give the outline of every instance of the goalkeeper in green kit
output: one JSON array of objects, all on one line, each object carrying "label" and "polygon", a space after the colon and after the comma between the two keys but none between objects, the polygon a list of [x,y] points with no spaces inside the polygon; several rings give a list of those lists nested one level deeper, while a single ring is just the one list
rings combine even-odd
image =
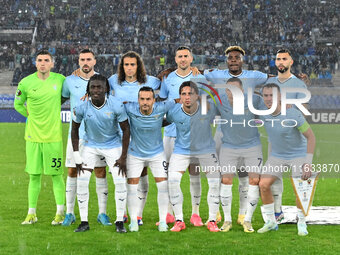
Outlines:
[{"label": "goalkeeper in green kit", "polygon": [[50,72],[54,65],[52,56],[47,50],[41,50],[36,57],[36,65],[37,71],[21,80],[18,86],[14,103],[15,110],[27,118],[25,131],[26,149],[26,166],[25,170],[29,175],[29,183],[28,192],[29,208],[27,217],[21,224],[32,224],[37,222],[36,210],[38,198],[41,187],[41,178],[43,173],[52,177],[54,195],[57,206],[57,210],[56,215],[52,222],[52,225],[57,225],[62,223],[64,218],[65,190],[65,186],[63,178],[63,168],[62,164],[63,160],[62,129],[62,125],[60,116],[61,108],[61,95],[62,87],[65,77],[60,74]]}]

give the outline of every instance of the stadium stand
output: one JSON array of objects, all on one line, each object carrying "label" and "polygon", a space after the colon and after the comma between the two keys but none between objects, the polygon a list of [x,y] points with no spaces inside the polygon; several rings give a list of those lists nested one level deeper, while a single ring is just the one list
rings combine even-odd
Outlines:
[{"label": "stadium stand", "polygon": [[[201,68],[226,68],[224,52],[227,45],[240,44],[246,51],[244,62],[246,68],[275,74],[274,56],[277,48],[286,47],[292,49],[295,63],[293,67],[293,73],[303,72],[309,75],[313,86],[334,86],[338,83],[340,33],[339,25],[340,2],[336,0],[283,1],[271,0],[236,0],[230,1],[196,0],[164,0],[156,1],[146,0],[118,1],[72,0],[20,0],[10,1],[0,0],[2,6],[0,24],[0,77],[5,71],[12,74],[11,85],[17,85],[22,78],[35,71],[33,57],[37,50],[47,48],[55,57],[55,71],[67,75],[77,68],[77,54],[80,49],[90,47],[98,55],[96,70],[108,77],[116,71],[120,55],[130,49],[141,53],[149,74],[156,75],[161,69],[174,65],[174,49],[183,44],[191,46],[195,54],[195,65]],[[165,66],[159,63],[165,57]]]}]

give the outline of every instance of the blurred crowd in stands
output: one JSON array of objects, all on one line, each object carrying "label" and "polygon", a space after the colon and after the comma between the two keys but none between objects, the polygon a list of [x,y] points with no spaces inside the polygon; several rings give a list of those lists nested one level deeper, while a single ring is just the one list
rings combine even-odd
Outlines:
[{"label": "blurred crowd in stands", "polygon": [[35,71],[33,57],[37,50],[47,48],[55,57],[55,71],[67,75],[77,68],[77,55],[80,49],[88,47],[98,54],[96,70],[107,76],[115,74],[120,54],[132,49],[142,55],[149,74],[155,75],[162,69],[174,65],[174,50],[180,45],[187,45],[191,47],[195,56],[194,64],[204,68],[225,67],[224,49],[230,45],[240,45],[246,50],[246,56],[244,61],[248,68],[270,73],[276,73],[274,57],[276,50],[283,46],[290,48],[294,55],[294,73],[305,72],[313,79],[331,81],[339,62],[339,46],[315,43],[321,38],[333,38],[340,34],[340,2],[336,0],[288,0],[284,1],[272,0],[236,0],[226,1],[204,0],[129,0],[104,1],[88,0],[16,0],[12,1],[0,0],[1,9],[0,29],[17,29],[38,28],[33,42],[0,42],[0,70],[7,69],[14,71],[13,84],[17,83],[21,78]]}]

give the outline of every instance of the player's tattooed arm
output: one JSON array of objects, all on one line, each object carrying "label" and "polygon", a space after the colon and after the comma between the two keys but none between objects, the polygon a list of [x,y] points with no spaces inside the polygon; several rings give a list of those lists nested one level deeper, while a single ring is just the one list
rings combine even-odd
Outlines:
[{"label": "player's tattooed arm", "polygon": [[128,176],[126,175],[127,171],[126,164],[127,154],[130,138],[130,128],[128,120],[126,120],[122,122],[119,122],[119,124],[123,132],[122,143],[122,153],[120,157],[116,162],[114,166],[120,167],[119,168],[119,173],[118,171],[119,176],[121,174],[124,176]]},{"label": "player's tattooed arm", "polygon": [[310,86],[311,85],[311,81],[308,75],[304,73],[298,73],[300,74],[296,74],[296,77],[302,80],[306,85],[306,86]]},{"label": "player's tattooed arm", "polygon": [[163,81],[164,78],[168,78],[167,77],[169,74],[177,69],[176,67],[172,67],[167,69],[166,69],[160,72],[157,76],[158,79],[162,81]]},{"label": "player's tattooed arm", "polygon": [[80,123],[78,123],[74,121],[72,121],[71,138],[73,148],[74,158],[78,175],[80,174],[80,171],[84,171],[82,168],[82,159],[79,152],[79,131]]},{"label": "player's tattooed arm", "polygon": [[72,72],[72,75],[77,76],[79,77],[81,73],[81,69],[80,68],[76,69],[76,70]]},{"label": "player's tattooed arm", "polygon": [[192,74],[195,76],[201,74],[205,73],[204,72],[204,70],[200,70],[196,67],[191,67]]}]

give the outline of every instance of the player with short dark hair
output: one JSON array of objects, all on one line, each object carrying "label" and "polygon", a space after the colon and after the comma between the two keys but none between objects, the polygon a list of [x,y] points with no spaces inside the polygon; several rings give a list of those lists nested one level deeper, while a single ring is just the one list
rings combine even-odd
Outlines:
[{"label": "player with short dark hair", "polygon": [[[212,121],[215,117],[216,111],[214,104],[208,104],[208,110],[207,114],[201,114],[202,107],[198,102],[199,95],[197,85],[191,81],[185,81],[180,85],[179,89],[181,104],[177,104],[167,113],[167,122],[175,123],[176,131],[176,138],[173,152],[170,159],[168,176],[169,182],[169,188],[170,200],[176,217],[176,221],[171,231],[176,232],[182,231],[186,228],[183,216],[183,196],[180,185],[182,176],[191,163],[195,166],[194,171],[199,175],[201,171],[206,173],[209,187],[208,194],[209,217],[207,225],[208,230],[212,232],[219,232],[217,225],[216,218],[219,206],[220,173],[218,167],[218,160],[216,154],[215,144],[212,135],[211,125]],[[189,221],[193,222],[193,215]],[[203,225],[201,220],[201,226]]]},{"label": "player with short dark hair", "polygon": [[[279,86],[273,83],[269,83],[264,86],[262,90],[263,100],[267,107],[272,109],[275,95],[277,96],[277,103],[276,107],[271,115],[266,115],[260,116],[268,135],[271,145],[271,150],[267,161],[262,170],[259,184],[263,208],[264,219],[266,219],[264,226],[257,233],[264,233],[273,230],[277,230],[278,226],[275,217],[274,200],[271,188],[272,184],[278,179],[282,179],[282,175],[285,168],[292,168],[292,176],[301,176],[301,180],[307,180],[311,175],[311,167],[315,145],[315,137],[313,132],[303,115],[300,111],[293,107],[287,109],[285,116],[281,112],[281,95]],[[298,235],[303,236],[308,234],[306,222],[304,214],[298,202],[297,201],[298,229]],[[283,127],[283,121],[287,124]],[[276,89],[277,94],[274,93]]]},{"label": "player with short dark hair", "polygon": [[[237,171],[240,159],[245,163],[241,170],[249,174],[249,189],[247,197],[248,199],[247,208],[243,224],[244,231],[248,233],[254,232],[251,223],[252,216],[258,202],[259,196],[259,189],[258,184],[259,180],[260,168],[262,164],[262,149],[259,132],[256,127],[248,123],[255,119],[255,115],[249,109],[248,101],[244,102],[244,114],[240,115],[234,114],[234,110],[238,102],[235,102],[236,91],[240,91],[245,94],[242,82],[238,77],[232,77],[226,82],[227,88],[217,88],[222,104],[217,104],[217,108],[221,116],[221,119],[227,121],[219,126],[223,135],[222,138],[222,143],[219,156],[222,173],[220,195],[221,203],[224,214],[224,223],[220,231],[227,232],[232,228],[231,206],[232,204],[232,188],[234,175]],[[263,99],[258,95],[253,93],[252,98],[253,105],[258,108]],[[246,93],[244,97],[249,96]]]},{"label": "player with short dark hair", "polygon": [[[176,49],[175,56],[175,61],[177,65],[177,69],[171,72],[167,77],[163,78],[159,95],[163,99],[175,99],[179,97],[179,89],[182,84],[187,81],[193,80],[197,83],[200,82],[207,83],[207,82],[203,75],[200,74],[196,76],[193,75],[191,69],[191,64],[193,60],[192,50],[186,46],[181,46]],[[195,226],[202,226],[203,224],[202,220],[199,214],[199,209],[201,198],[201,183],[200,176],[196,174],[190,170],[190,189],[192,204],[192,212],[191,223]],[[175,140],[176,138],[176,128],[174,124],[172,124],[164,128],[164,136],[163,140],[164,146],[167,162],[169,162],[171,154],[172,154]],[[171,207],[169,207],[169,211],[171,211]]]},{"label": "player with short dark hair", "polygon": [[140,177],[143,168],[149,166],[154,176],[158,191],[157,197],[159,212],[159,221],[158,230],[164,232],[168,230],[166,219],[169,200],[167,176],[167,166],[165,158],[161,130],[164,116],[175,104],[175,100],[164,102],[155,102],[155,95],[153,89],[149,87],[141,87],[139,91],[138,102],[129,102],[124,105],[129,118],[131,134],[131,140],[129,148],[127,160],[128,194],[128,208],[131,220],[130,231],[135,232],[139,230],[137,219],[138,215],[138,199],[137,190]]},{"label": "player with short dark hair", "polygon": [[[291,68],[294,62],[292,55],[289,49],[285,48],[282,48],[277,51],[275,60],[275,64],[278,72],[278,75],[274,77],[270,77],[266,82],[267,85],[272,83],[277,84],[281,88],[302,88],[307,89],[305,82],[304,82],[296,76],[291,73]],[[272,186],[272,190],[274,197],[275,216],[278,222],[283,221],[284,217],[282,210],[282,204],[283,182],[279,177]],[[296,92],[294,93],[287,93],[287,98],[291,99],[296,97],[296,99],[305,97],[303,93]],[[270,142],[268,146],[269,148],[269,154],[270,152],[271,146]],[[308,106],[305,103],[304,106]]]},{"label": "player with short dark hair", "polygon": [[14,104],[15,110],[27,118],[25,131],[26,149],[26,171],[29,175],[30,180],[28,190],[29,209],[28,214],[22,224],[32,224],[37,222],[36,210],[38,198],[41,187],[41,177],[43,173],[52,177],[54,195],[57,206],[56,215],[51,225],[57,225],[62,223],[64,219],[65,187],[63,176],[63,167],[61,166],[63,159],[62,126],[60,115],[61,109],[61,97],[62,85],[65,79],[63,75],[51,72],[54,65],[53,57],[47,50],[43,50],[37,53],[36,60],[36,64],[37,72],[30,75],[20,81],[16,94]]},{"label": "player with short dark hair", "polygon": [[[91,77],[96,74],[94,68],[96,64],[96,60],[94,52],[88,49],[84,49],[80,51],[78,61],[79,67],[79,75],[71,75],[66,78],[63,85],[62,95],[65,100],[69,98],[71,105],[71,110],[72,110],[83,101],[79,99],[88,93],[87,88],[88,82]],[[77,173],[75,164],[71,139],[71,133],[72,123],[70,123],[69,132],[69,136],[67,145],[65,166],[68,167],[68,175],[66,183],[66,197],[67,211],[65,217],[65,219],[62,224],[64,226],[69,226],[75,222],[76,218],[75,219],[74,208],[77,189]],[[106,176],[106,165],[105,158],[101,158],[101,160],[97,162],[94,170],[96,177],[96,189],[98,200],[98,205],[99,211],[97,221],[104,225],[112,225],[106,211],[108,195],[108,186]],[[83,136],[85,135],[84,124],[82,123],[79,130],[80,144],[80,152],[83,150],[84,144]]]},{"label": "player with short dark hair", "polygon": [[[116,218],[116,231],[122,234],[126,232],[123,222],[123,217],[126,206],[126,162],[127,150],[130,136],[129,125],[124,107],[122,103],[114,97],[109,95],[109,85],[107,79],[103,76],[96,74],[90,78],[87,88],[89,99],[81,104],[74,108],[71,136],[75,162],[78,173],[77,184],[77,193],[79,210],[80,210],[81,223],[75,232],[81,232],[89,230],[88,217],[89,183],[92,172],[97,162],[103,157],[105,157],[106,162],[112,175],[115,186]],[[84,138],[85,144],[82,153],[79,152],[79,126],[84,121],[85,134]],[[119,133],[118,124],[121,128],[123,133],[122,140]]]}]

